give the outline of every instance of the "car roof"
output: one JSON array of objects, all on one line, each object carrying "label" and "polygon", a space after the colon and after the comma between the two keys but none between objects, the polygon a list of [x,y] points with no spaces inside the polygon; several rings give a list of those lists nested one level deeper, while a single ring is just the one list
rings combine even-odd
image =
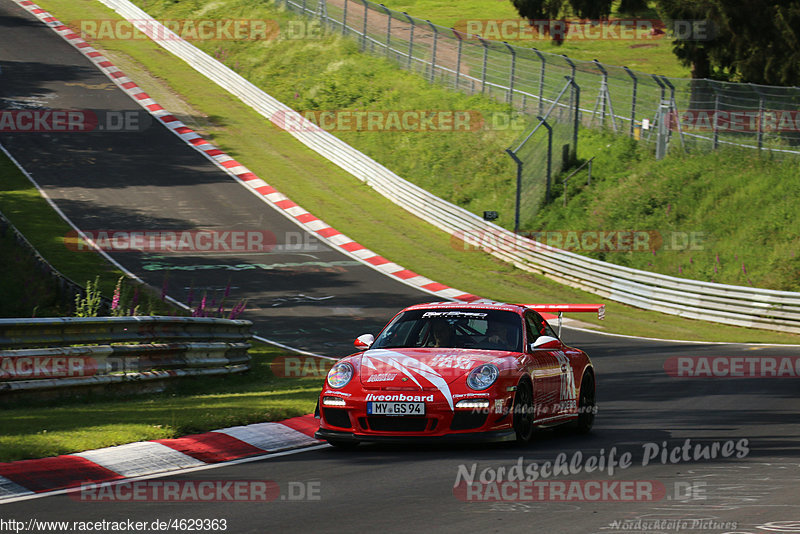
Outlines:
[{"label": "car roof", "polygon": [[520,305],[489,301],[485,301],[477,303],[463,303],[447,301],[448,302],[432,302],[414,305],[406,308],[401,311],[406,311],[426,309],[453,309],[476,310],[491,310],[512,311],[521,314],[525,311],[526,307]]}]

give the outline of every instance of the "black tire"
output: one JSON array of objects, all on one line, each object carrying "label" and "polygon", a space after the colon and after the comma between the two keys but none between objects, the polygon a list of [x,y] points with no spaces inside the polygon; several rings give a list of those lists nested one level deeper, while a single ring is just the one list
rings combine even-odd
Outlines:
[{"label": "black tire", "polygon": [[334,439],[335,440],[326,440],[329,444],[336,448],[344,450],[351,450],[356,448],[360,444],[356,441],[342,441]]},{"label": "black tire", "polygon": [[531,385],[527,380],[523,380],[518,384],[514,398],[513,413],[513,426],[516,433],[517,441],[522,443],[529,442],[533,435],[535,427],[534,422],[535,416],[533,406],[533,393]]},{"label": "black tire", "polygon": [[594,378],[592,374],[588,372],[582,377],[578,407],[579,415],[577,421],[577,425],[576,429],[579,434],[588,434],[592,429],[597,409],[596,402],[596,396]]}]

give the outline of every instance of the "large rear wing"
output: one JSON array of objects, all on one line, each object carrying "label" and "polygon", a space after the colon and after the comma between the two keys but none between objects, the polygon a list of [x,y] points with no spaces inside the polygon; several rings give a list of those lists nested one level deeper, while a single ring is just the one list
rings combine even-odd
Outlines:
[{"label": "large rear wing", "polygon": [[523,306],[544,314],[550,314],[557,313],[558,321],[558,336],[561,337],[562,316],[564,312],[597,312],[599,320],[603,320],[605,315],[605,305],[601,304],[523,304]]}]

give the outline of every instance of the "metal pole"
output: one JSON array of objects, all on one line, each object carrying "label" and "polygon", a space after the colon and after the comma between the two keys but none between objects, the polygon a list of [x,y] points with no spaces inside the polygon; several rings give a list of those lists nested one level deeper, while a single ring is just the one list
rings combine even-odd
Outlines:
[{"label": "metal pole", "polygon": [[456,68],[455,79],[455,89],[458,90],[459,89],[460,75],[460,69],[462,58],[463,40],[459,32],[452,28],[451,29],[454,34],[458,39],[457,56]]},{"label": "metal pole", "polygon": [[409,40],[408,55],[408,59],[407,68],[411,70],[413,55],[413,50],[414,34],[415,26],[414,19],[405,12],[402,14],[405,15],[411,25]]},{"label": "metal pole", "polygon": [[[580,109],[580,88],[573,78],[567,77],[569,82],[572,87],[575,94],[574,99],[574,108],[572,109],[573,115],[573,156],[577,158],[577,153],[578,133],[580,121],[579,117]],[[571,91],[571,100],[573,100],[572,93]]]},{"label": "metal pole", "polygon": [[539,108],[538,112],[541,116],[543,113],[543,108],[544,104],[543,99],[544,85],[545,73],[546,61],[544,56],[537,48],[532,48],[539,58],[541,62],[540,72],[539,89]]},{"label": "metal pole", "polygon": [[346,35],[347,22],[348,0],[344,0],[343,14],[342,25],[342,35]]},{"label": "metal pole", "polygon": [[516,183],[515,210],[515,217],[514,232],[516,235],[519,231],[520,210],[521,202],[522,167],[523,163],[510,148],[505,150],[515,162],[517,166]]},{"label": "metal pole", "polygon": [[428,24],[433,32],[434,36],[432,48],[432,54],[430,72],[429,83],[433,84],[435,80],[436,56],[437,51],[438,37],[438,32],[434,24],[429,20],[425,20]]},{"label": "metal pole", "polygon": [[629,134],[632,138],[634,135],[635,123],[636,103],[638,83],[638,79],[634,74],[627,66],[623,67],[623,68],[632,79],[633,81],[633,87],[631,103],[630,130]]},{"label": "metal pole", "polygon": [[[687,152],[687,148],[684,139],[680,118],[677,108],[675,97],[675,87],[665,76],[661,76],[664,83],[669,87],[670,91],[670,107],[674,114],[676,122],[676,126],[679,134],[679,138],[681,143],[681,147]],[[671,130],[670,133],[671,136]]]},{"label": "metal pole", "polygon": [[552,128],[543,117],[539,116],[536,118],[541,121],[541,123],[548,131],[548,144],[547,153],[546,176],[546,185],[545,204],[550,201],[551,178],[552,158],[552,142],[553,132]]},{"label": "metal pole", "polygon": [[513,99],[514,81],[516,65],[516,54],[513,47],[503,40],[503,43],[509,51],[511,55],[511,62],[509,80],[509,84],[506,98],[506,102],[510,104],[513,103]]},{"label": "metal pole", "polygon": [[488,46],[485,40],[479,37],[478,38],[484,48],[482,69],[481,82],[481,93],[484,94],[486,87],[487,68],[488,54]]},{"label": "metal pole", "polygon": [[763,127],[765,106],[764,105],[764,100],[763,96],[759,96],[759,107],[758,130],[758,146],[759,152],[763,147],[763,135],[764,131]]},{"label": "metal pole", "polygon": [[[576,66],[574,62],[570,58],[563,54],[562,56],[566,63],[570,66],[571,70],[570,76],[574,81],[576,74]],[[573,108],[572,93],[570,93],[570,97],[569,108],[571,109]]]},{"label": "metal pole", "polygon": [[387,58],[389,56],[391,44],[391,26],[392,18],[390,10],[383,4],[378,4],[385,10],[387,17],[387,22],[386,41],[385,45]]},{"label": "metal pole", "polygon": [[366,47],[367,33],[368,15],[368,11],[367,0],[361,0],[364,7],[364,13],[362,31],[361,47],[361,51],[364,51]]},{"label": "metal pole", "polygon": [[714,88],[715,98],[714,112],[713,131],[713,149],[716,150],[719,145],[719,128],[718,124],[719,106],[720,100],[719,95]]}]

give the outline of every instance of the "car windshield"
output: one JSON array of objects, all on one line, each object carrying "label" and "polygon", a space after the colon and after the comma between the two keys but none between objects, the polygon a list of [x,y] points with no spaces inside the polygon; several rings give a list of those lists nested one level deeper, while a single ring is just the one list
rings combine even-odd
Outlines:
[{"label": "car windshield", "polygon": [[475,309],[422,309],[403,312],[394,319],[381,333],[370,348],[430,347],[447,348],[470,348],[490,350],[521,351],[521,317],[512,311]]}]

